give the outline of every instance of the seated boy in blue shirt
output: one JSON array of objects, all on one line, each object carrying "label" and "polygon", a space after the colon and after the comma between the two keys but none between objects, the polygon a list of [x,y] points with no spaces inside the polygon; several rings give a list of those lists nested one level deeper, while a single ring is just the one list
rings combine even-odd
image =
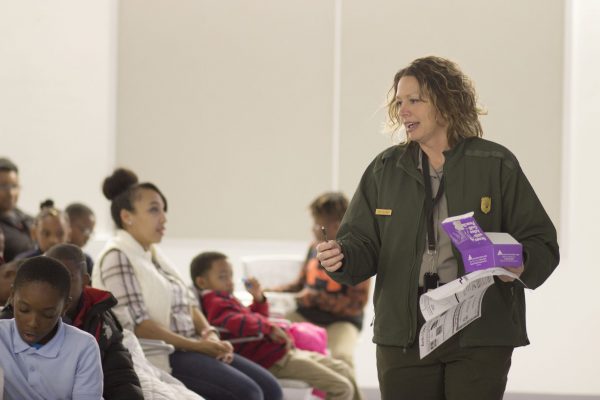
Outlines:
[{"label": "seated boy in blue shirt", "polygon": [[97,400],[102,398],[103,380],[99,349],[95,339],[90,334],[62,323],[61,318],[69,306],[71,277],[69,271],[58,261],[42,255],[25,261],[17,271],[13,286],[11,303],[14,309],[14,318],[9,320],[0,320],[0,366],[4,371],[4,395],[6,399],[68,399]]}]

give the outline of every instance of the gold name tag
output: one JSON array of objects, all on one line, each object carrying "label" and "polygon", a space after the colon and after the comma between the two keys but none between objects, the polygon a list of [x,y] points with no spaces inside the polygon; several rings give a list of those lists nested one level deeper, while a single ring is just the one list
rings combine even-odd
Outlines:
[{"label": "gold name tag", "polygon": [[376,215],[389,216],[393,215],[392,214],[392,210],[390,209],[376,209],[375,212]]}]

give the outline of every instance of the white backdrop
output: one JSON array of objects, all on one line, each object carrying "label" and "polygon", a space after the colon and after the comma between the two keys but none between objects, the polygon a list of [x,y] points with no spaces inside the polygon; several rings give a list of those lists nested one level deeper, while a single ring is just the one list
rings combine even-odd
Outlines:
[{"label": "white backdrop", "polygon": [[[600,3],[593,0],[568,1],[567,24],[565,114],[563,153],[562,221],[561,244],[562,261],[555,274],[540,288],[528,295],[528,325],[532,345],[516,351],[509,379],[509,390],[525,392],[595,394],[600,396],[600,381],[598,377],[600,354],[598,335],[600,328],[600,304],[597,285],[600,280],[597,255],[598,241],[597,225],[600,220],[600,210],[596,204],[600,194],[596,173],[600,138],[598,131],[597,115],[600,108],[600,50],[598,46],[600,42]],[[541,156],[539,162],[554,162]]]},{"label": "white backdrop", "polygon": [[8,156],[19,166],[22,189],[19,206],[33,215],[38,212],[40,202],[47,198],[53,198],[60,209],[74,201],[85,202],[97,212],[99,230],[105,231],[109,228],[108,207],[100,192],[100,182],[113,168],[115,159],[116,63],[116,0],[63,0],[50,2],[35,0],[0,0],[0,156]]}]

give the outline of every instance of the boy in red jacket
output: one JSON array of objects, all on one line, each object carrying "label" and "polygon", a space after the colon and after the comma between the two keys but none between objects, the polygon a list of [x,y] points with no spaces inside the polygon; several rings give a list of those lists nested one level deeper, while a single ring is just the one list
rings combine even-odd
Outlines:
[{"label": "boy in red jacket", "polygon": [[236,352],[268,369],[278,378],[296,379],[306,382],[313,387],[326,393],[326,399],[359,399],[359,393],[350,368],[343,362],[317,353],[295,349],[290,334],[283,328],[271,322],[268,318],[268,305],[259,282],[253,278],[248,280],[247,288],[254,300],[250,307],[245,307],[233,295],[234,286],[232,268],[225,255],[217,252],[207,252],[194,257],[190,268],[192,280],[196,288],[200,290],[202,306],[209,322],[213,325],[227,329],[226,338],[235,338],[255,336],[257,340],[235,344],[233,348]]}]

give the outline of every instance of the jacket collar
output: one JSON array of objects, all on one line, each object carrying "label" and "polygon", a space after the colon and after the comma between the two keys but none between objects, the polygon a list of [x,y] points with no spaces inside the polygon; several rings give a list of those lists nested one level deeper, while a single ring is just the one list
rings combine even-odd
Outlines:
[{"label": "jacket collar", "polygon": [[18,208],[13,209],[13,210],[0,214],[0,221],[17,229],[22,231],[27,230],[27,232],[30,227],[31,218],[28,216]]},{"label": "jacket collar", "polygon": [[414,178],[422,184],[423,184],[423,180],[422,176],[419,172],[417,167],[418,163],[419,145],[415,142],[411,142],[399,145],[398,148],[400,154],[396,163],[396,166],[403,169],[405,172]]},{"label": "jacket collar", "polygon": [[117,304],[116,298],[109,292],[94,288],[88,287],[84,287],[75,316],[71,324],[72,325],[81,328],[88,317],[93,314],[98,314],[107,311]]},{"label": "jacket collar", "polygon": [[[408,143],[399,145],[400,154],[396,163],[397,166],[403,169],[410,175],[414,177],[422,183],[423,182],[422,177],[418,170],[418,165],[419,145],[415,142],[410,142]],[[453,166],[461,157],[464,153],[466,145],[474,138],[467,138],[459,142],[452,148],[443,152],[445,159],[444,166],[444,170]]]},{"label": "jacket collar", "polygon": [[461,158],[465,151],[465,149],[472,140],[477,138],[466,138],[457,143],[454,147],[444,152],[445,161],[444,164],[444,169],[450,168]]}]

